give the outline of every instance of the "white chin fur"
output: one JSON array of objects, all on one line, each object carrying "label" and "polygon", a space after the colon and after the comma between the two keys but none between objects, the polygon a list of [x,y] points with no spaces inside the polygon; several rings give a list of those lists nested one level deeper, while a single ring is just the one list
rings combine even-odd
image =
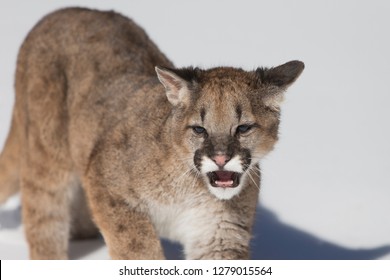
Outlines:
[{"label": "white chin fur", "polygon": [[241,184],[234,188],[228,188],[214,187],[207,183],[209,191],[220,200],[228,200],[232,198],[240,193],[242,189],[242,184]]}]

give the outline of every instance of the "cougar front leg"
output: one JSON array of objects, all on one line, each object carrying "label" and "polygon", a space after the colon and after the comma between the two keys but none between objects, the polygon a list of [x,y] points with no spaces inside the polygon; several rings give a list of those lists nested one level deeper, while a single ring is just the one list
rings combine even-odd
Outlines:
[{"label": "cougar front leg", "polygon": [[214,201],[214,207],[205,208],[201,207],[196,218],[191,220],[191,224],[185,226],[192,229],[190,237],[184,243],[184,249],[187,259],[221,260],[232,259],[250,259],[250,250],[249,246],[252,235],[252,230],[256,209],[259,188],[249,184],[239,195],[230,200],[224,201]]},{"label": "cougar front leg", "polygon": [[129,205],[123,198],[114,195],[108,192],[106,187],[103,187],[96,182],[93,185],[87,184],[87,195],[91,205],[92,216],[102,233],[109,250],[110,255],[112,259],[164,259],[164,255],[161,246],[160,241],[148,216],[133,209]]},{"label": "cougar front leg", "polygon": [[220,220],[211,236],[201,236],[195,237],[184,245],[184,249],[186,253],[186,258],[189,259],[218,260],[242,260],[249,259],[249,244],[251,235],[248,229],[244,228],[242,225],[233,223],[226,220],[224,221]]},{"label": "cougar front leg", "polygon": [[22,194],[22,216],[24,224],[26,236],[29,245],[30,259],[68,259],[68,244],[70,224],[70,220],[68,194],[67,174],[55,171],[55,169],[46,168],[42,165],[36,163],[24,169],[21,180]]}]

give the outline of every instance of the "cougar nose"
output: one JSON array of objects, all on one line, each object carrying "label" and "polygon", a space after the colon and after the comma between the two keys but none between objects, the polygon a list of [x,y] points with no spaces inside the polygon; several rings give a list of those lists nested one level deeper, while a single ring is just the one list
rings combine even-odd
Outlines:
[{"label": "cougar nose", "polygon": [[230,157],[226,155],[217,155],[213,157],[212,156],[212,160],[220,167],[223,167],[230,159]]}]

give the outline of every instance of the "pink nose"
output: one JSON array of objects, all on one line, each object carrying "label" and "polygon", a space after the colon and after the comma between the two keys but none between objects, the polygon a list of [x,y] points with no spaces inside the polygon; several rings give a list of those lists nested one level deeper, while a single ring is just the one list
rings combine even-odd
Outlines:
[{"label": "pink nose", "polygon": [[230,159],[231,158],[225,155],[217,155],[212,158],[215,163],[220,167],[223,167]]}]

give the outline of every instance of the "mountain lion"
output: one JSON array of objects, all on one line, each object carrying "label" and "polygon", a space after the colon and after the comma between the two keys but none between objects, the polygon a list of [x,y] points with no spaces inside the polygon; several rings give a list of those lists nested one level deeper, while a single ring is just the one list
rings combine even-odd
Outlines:
[{"label": "mountain lion", "polygon": [[301,61],[292,61],[274,68],[261,68],[251,71],[228,67],[219,67],[206,70],[192,67],[176,69],[136,23],[119,14],[79,8],[69,8],[52,13],[41,20],[28,35],[19,51],[15,84],[16,96],[11,129],[0,159],[0,204],[21,188],[22,202],[22,216],[31,259],[68,259],[67,247],[70,237],[89,237],[101,232],[113,259],[164,259],[159,236],[182,243],[186,259],[249,259],[249,243],[258,198],[260,177],[259,160],[272,150],[277,140],[281,102],[285,91],[303,71],[304,65]]}]

